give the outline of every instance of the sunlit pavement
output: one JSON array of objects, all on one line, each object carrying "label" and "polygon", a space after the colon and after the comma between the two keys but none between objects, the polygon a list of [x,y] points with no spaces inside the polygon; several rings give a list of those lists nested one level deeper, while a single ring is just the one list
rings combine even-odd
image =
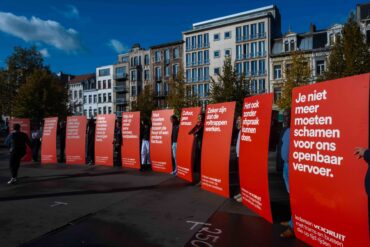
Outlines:
[{"label": "sunlit pavement", "polygon": [[5,148],[0,150],[0,246],[100,246],[307,246],[300,241],[280,239],[279,234],[285,229],[277,223],[289,217],[289,204],[279,175],[272,172],[270,176],[271,199],[275,224],[270,224],[240,204],[230,199],[226,199],[208,192],[201,190],[199,186],[189,184],[173,176],[165,174],[99,166],[90,168],[86,166],[42,165],[30,163],[21,166],[19,183],[12,185],[5,184],[9,178],[7,155]]}]

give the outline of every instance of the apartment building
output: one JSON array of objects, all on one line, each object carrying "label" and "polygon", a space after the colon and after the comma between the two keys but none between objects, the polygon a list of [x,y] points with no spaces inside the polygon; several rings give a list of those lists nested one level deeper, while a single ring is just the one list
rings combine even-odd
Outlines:
[{"label": "apartment building", "polygon": [[327,67],[327,62],[331,47],[333,46],[337,38],[341,33],[344,25],[336,24],[324,30],[316,30],[316,26],[311,24],[308,32],[302,33],[297,33],[289,31],[283,36],[273,39],[270,63],[270,69],[269,80],[271,83],[272,91],[274,94],[274,100],[275,104],[281,97],[281,92],[285,77],[285,71],[291,66],[292,58],[292,53],[296,51],[302,52],[307,59],[309,65],[311,70],[311,83],[316,82],[319,76],[323,74]]},{"label": "apartment building", "polygon": [[191,30],[183,32],[183,40],[185,41],[184,60],[186,80],[188,84],[192,89],[192,93],[200,98],[203,105],[208,103],[209,88],[209,84],[211,77],[217,81],[217,76],[221,73],[225,57],[230,57],[239,74],[243,74],[251,80],[251,87],[252,93],[270,92],[269,75],[270,46],[272,39],[281,36],[281,19],[279,11],[276,6],[272,5],[256,9],[213,19],[196,23],[194,23]]},{"label": "apartment building", "polygon": [[151,66],[150,64],[153,91],[156,103],[159,108],[163,108],[167,107],[166,97],[168,96],[169,92],[169,85],[170,81],[176,78],[179,72],[183,67],[183,43],[185,43],[181,40],[179,41],[171,42],[157,45],[150,47]]},{"label": "apartment building", "polygon": [[84,85],[89,83],[89,81],[94,81],[95,83],[95,74],[82,74],[84,75],[79,75],[74,77],[68,81],[68,107],[70,110],[72,115],[83,115],[84,111],[84,102],[85,104],[83,92],[84,90]]},{"label": "apartment building", "polygon": [[106,66],[97,67],[96,70],[96,76],[97,86],[96,84],[97,92],[97,110],[98,114],[109,114],[113,113],[114,107],[113,95],[114,91],[113,89],[114,87],[113,72],[114,66],[112,65],[108,65]]},{"label": "apartment building", "polygon": [[93,116],[93,117],[97,115],[97,97],[96,78],[96,73],[92,74],[84,80],[82,84],[83,90],[83,115],[87,116],[89,118]]},{"label": "apartment building", "polygon": [[357,4],[356,9],[356,18],[358,23],[359,23],[361,30],[365,36],[366,38],[366,43],[369,44],[370,44],[370,3],[365,3],[363,4]]},{"label": "apartment building", "polygon": [[127,59],[120,55],[119,55],[117,64],[113,65],[114,73],[114,85],[113,89],[114,93],[114,99],[115,113],[118,117],[122,116],[122,112],[128,111],[129,110],[128,105],[129,107],[129,96],[130,90],[128,76],[128,56]]}]

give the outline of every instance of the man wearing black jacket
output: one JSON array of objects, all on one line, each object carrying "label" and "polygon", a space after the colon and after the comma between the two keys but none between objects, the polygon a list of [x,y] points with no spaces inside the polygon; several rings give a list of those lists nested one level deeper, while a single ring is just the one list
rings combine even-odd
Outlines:
[{"label": "man wearing black jacket", "polygon": [[19,169],[21,159],[26,153],[26,145],[27,145],[31,148],[33,147],[32,146],[28,137],[27,134],[24,133],[20,131],[21,126],[18,124],[14,124],[13,127],[14,132],[10,134],[7,138],[6,142],[10,150],[10,156],[9,165],[12,177],[8,182],[8,184],[12,184],[16,182],[17,182],[18,169]]}]

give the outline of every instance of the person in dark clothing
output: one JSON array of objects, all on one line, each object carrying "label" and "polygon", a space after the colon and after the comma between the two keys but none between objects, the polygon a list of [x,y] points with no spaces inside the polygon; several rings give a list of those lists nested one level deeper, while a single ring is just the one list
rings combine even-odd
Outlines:
[{"label": "person in dark clothing", "polygon": [[87,162],[89,166],[94,165],[94,155],[95,137],[95,121],[93,117],[91,117],[88,122],[87,129]]},{"label": "person in dark clothing", "polygon": [[31,135],[31,142],[33,147],[32,152],[32,159],[34,162],[38,162],[39,150],[41,146],[41,129],[37,127],[36,127],[32,130]]},{"label": "person in dark clothing", "polygon": [[22,158],[26,153],[26,145],[27,145],[31,148],[33,147],[32,146],[28,137],[28,135],[20,131],[21,126],[18,124],[14,124],[13,127],[14,132],[10,134],[7,138],[6,143],[10,150],[10,156],[9,165],[11,173],[11,178],[8,182],[8,184],[12,184],[16,182],[17,182],[18,170],[19,170],[20,162]]},{"label": "person in dark clothing", "polygon": [[188,134],[191,135],[191,134],[194,135],[195,139],[194,140],[194,153],[193,151],[194,159],[193,157],[194,163],[194,172],[199,172],[200,174],[201,158],[202,142],[203,138],[204,126],[204,113],[202,113],[198,115],[198,120],[196,124]]},{"label": "person in dark clothing", "polygon": [[121,127],[119,121],[116,121],[114,132],[114,139],[113,143],[114,147],[114,166],[122,167],[121,160],[121,154],[122,136]]},{"label": "person in dark clothing", "polygon": [[59,122],[58,134],[59,140],[59,152],[60,150],[59,157],[59,162],[64,162],[65,158],[65,151],[66,133],[66,122],[62,120],[62,121]]},{"label": "person in dark clothing", "polygon": [[175,175],[177,174],[176,157],[177,143],[179,128],[179,121],[176,115],[172,115],[170,119],[172,124],[171,142],[172,146],[172,159],[173,169],[172,174]]},{"label": "person in dark clothing", "polygon": [[150,168],[150,124],[149,120],[145,119],[143,119],[141,123],[140,134],[142,142],[141,143],[141,166],[140,171],[143,171]]},{"label": "person in dark clothing", "polygon": [[369,232],[369,236],[370,234],[370,196],[369,198],[370,192],[370,167],[369,169],[370,161],[370,149],[361,147],[357,147],[356,149],[355,147],[355,154],[359,159],[362,158],[367,162],[368,166],[368,167],[365,179],[365,189],[368,196],[368,216]]}]

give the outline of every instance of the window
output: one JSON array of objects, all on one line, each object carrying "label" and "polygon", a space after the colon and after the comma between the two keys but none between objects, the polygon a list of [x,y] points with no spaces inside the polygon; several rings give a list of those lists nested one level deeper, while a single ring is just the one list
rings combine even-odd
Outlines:
[{"label": "window", "polygon": [[111,112],[111,107],[108,107],[108,114],[111,114],[112,110]]},{"label": "window", "polygon": [[209,81],[209,67],[204,67],[204,79],[205,81]]},{"label": "window", "polygon": [[150,61],[149,56],[147,53],[144,57],[144,65],[149,65]]},{"label": "window", "polygon": [[237,45],[236,48],[236,59],[238,60],[242,59],[242,46],[241,45]]},{"label": "window", "polygon": [[179,65],[178,64],[174,64],[173,67],[173,75],[176,76],[178,75],[179,69]]},{"label": "window", "polygon": [[136,86],[132,86],[131,89],[131,96],[136,96],[137,95],[136,90]]},{"label": "window", "polygon": [[257,80],[252,80],[251,83],[251,92],[252,94],[256,94],[257,92]]},{"label": "window", "polygon": [[191,49],[190,41],[190,37],[187,37],[186,40],[186,49],[187,51]]},{"label": "window", "polygon": [[108,83],[108,87],[106,88],[110,89],[111,87],[111,80],[109,78]]},{"label": "window", "polygon": [[250,64],[247,60],[247,62],[244,62],[243,65],[243,72],[245,76],[249,77],[250,75],[250,66],[249,68]]},{"label": "window", "polygon": [[110,93],[108,93],[108,102],[112,102],[112,94]]},{"label": "window", "polygon": [[131,76],[129,77],[131,77],[131,81],[136,81],[137,79],[137,75],[136,70],[131,70],[130,72]]},{"label": "window", "polygon": [[108,68],[104,69],[99,69],[98,73],[100,77],[101,76],[109,76],[110,74],[110,69]]},{"label": "window", "polygon": [[252,61],[251,64],[251,74],[252,76],[256,76],[257,74],[257,61]]},{"label": "window", "polygon": [[150,80],[149,70],[144,70],[144,80]]},{"label": "window", "polygon": [[92,95],[89,95],[88,99],[90,100],[88,101],[90,105],[92,102]]},{"label": "window", "polygon": [[281,89],[280,87],[276,87],[273,89],[274,93],[274,102],[276,105],[279,101],[281,97]]},{"label": "window", "polygon": [[166,66],[165,67],[165,76],[168,76],[166,77],[170,76],[170,66],[168,65]]},{"label": "window", "polygon": [[258,25],[258,34],[259,38],[264,38],[265,36],[265,23],[263,22],[259,22]]},{"label": "window", "polygon": [[168,49],[167,48],[164,52],[164,57],[165,63],[169,63],[170,59],[170,50]]},{"label": "window", "polygon": [[214,52],[214,58],[219,58],[220,56],[220,52],[221,51],[217,50],[215,51]]},{"label": "window", "polygon": [[231,37],[231,31],[227,31],[229,32],[225,32],[224,35],[224,39],[230,39]]},{"label": "window", "polygon": [[249,25],[244,25],[243,28],[243,36],[244,40],[249,40],[250,36],[249,38]]},{"label": "window", "polygon": [[94,112],[94,116],[98,115],[97,114],[97,109],[94,109],[93,112]]},{"label": "window", "polygon": [[259,86],[258,91],[260,93],[264,93],[265,91],[265,79],[260,79],[258,82],[258,88]]},{"label": "window", "polygon": [[186,71],[186,80],[187,82],[191,82],[191,71],[192,70],[188,69]]},{"label": "window", "polygon": [[250,55],[253,59],[257,54],[256,55],[257,51],[257,44],[258,43],[255,42],[251,43],[251,53]]},{"label": "window", "polygon": [[199,68],[198,71],[198,81],[203,81],[204,80],[203,73],[203,68]]},{"label": "window", "polygon": [[258,42],[258,52],[259,56],[265,56],[265,41],[262,41]]},{"label": "window", "polygon": [[198,48],[202,48],[203,44],[202,38],[203,40],[203,35],[198,35]]},{"label": "window", "polygon": [[155,59],[154,57],[155,62],[160,62],[161,60],[161,52],[160,51],[156,51],[155,54]]},{"label": "window", "polygon": [[289,43],[290,42],[286,41],[284,43],[284,51],[287,52],[289,51]]},{"label": "window", "polygon": [[204,39],[204,46],[202,47],[206,48],[209,47],[209,35],[207,32],[206,35],[205,33],[203,37]]},{"label": "window", "polygon": [[282,76],[281,69],[281,65],[275,65],[273,66],[274,68],[274,79],[279,79],[283,78],[280,76]]},{"label": "window", "polygon": [[225,57],[230,57],[231,55],[231,49],[226,49],[225,52]]},{"label": "window", "polygon": [[192,65],[196,65],[197,63],[196,59],[197,57],[197,53],[195,52],[193,52],[191,56],[192,56]]},{"label": "window", "polygon": [[290,51],[294,51],[295,49],[295,44],[294,40],[291,40],[290,43]]},{"label": "window", "polygon": [[209,52],[210,51],[206,50],[204,52],[204,63],[207,64],[209,63]]},{"label": "window", "polygon": [[116,70],[116,78],[121,78],[125,77],[126,73],[126,67],[117,67]]},{"label": "window", "polygon": [[[122,61],[121,59],[122,63],[128,63],[129,59],[129,57],[126,56],[122,57]],[[99,113],[100,113],[100,112],[99,111]]]},{"label": "window", "polygon": [[77,91],[74,91],[74,99],[78,98],[77,97]]},{"label": "window", "polygon": [[236,27],[236,38],[237,42],[242,40],[242,32],[241,27]]},{"label": "window", "polygon": [[84,104],[87,103],[87,96],[84,96],[83,101]]},{"label": "window", "polygon": [[106,80],[103,80],[103,89],[106,89]]},{"label": "window", "polygon": [[98,89],[101,89],[101,81],[98,81]]},{"label": "window", "polygon": [[214,75],[220,75],[220,68],[218,67],[216,68],[214,68]]},{"label": "window", "polygon": [[265,75],[265,60],[260,60],[258,61],[259,67],[259,74],[260,76]]},{"label": "window", "polygon": [[200,51],[198,53],[198,65],[201,65],[203,62],[203,53],[204,52]]},{"label": "window", "polygon": [[155,79],[158,81],[162,80],[161,79],[161,68],[160,67],[156,67],[155,70]]},{"label": "window", "polygon": [[192,91],[193,95],[195,95],[196,96],[198,92],[197,87],[197,85],[193,85],[192,87]]},{"label": "window", "polygon": [[103,109],[103,114],[106,114],[107,113],[106,108],[106,106],[104,106]]},{"label": "window", "polygon": [[186,55],[186,65],[187,67],[191,66],[191,55],[192,54],[188,53]]},{"label": "window", "polygon": [[329,45],[333,45],[335,40],[334,38],[334,34],[332,32],[329,36]]},{"label": "window", "polygon": [[237,75],[241,75],[242,73],[242,63],[236,63],[236,65],[235,66]]},{"label": "window", "polygon": [[218,33],[213,35],[213,40],[215,41],[219,41],[220,39],[220,34]]},{"label": "window", "polygon": [[192,49],[196,49],[196,42],[197,36],[192,36],[191,41],[192,39]]},{"label": "window", "polygon": [[197,69],[192,69],[192,80],[193,82],[197,82],[198,81],[197,74]]},{"label": "window", "polygon": [[173,58],[176,59],[180,57],[180,52],[178,47],[176,47],[175,49],[174,47],[173,54]]},{"label": "window", "polygon": [[79,90],[79,98],[82,98],[82,90]]},{"label": "window", "polygon": [[98,103],[101,103],[102,101],[101,94],[98,94]]},{"label": "window", "polygon": [[103,96],[103,102],[104,104],[107,100],[106,93],[104,93]]},{"label": "window", "polygon": [[316,61],[316,76],[322,75],[324,73],[325,69],[325,64],[324,60],[318,60],[320,61]]},{"label": "window", "polygon": [[97,95],[94,95],[93,98],[93,102],[96,103],[97,103]]},{"label": "window", "polygon": [[198,96],[200,97],[204,97],[204,85],[202,84],[201,83],[198,87]]},{"label": "window", "polygon": [[255,24],[251,24],[251,31],[250,29],[251,33],[251,39],[253,39],[257,38],[257,25]]},{"label": "window", "polygon": [[209,84],[207,83],[208,84],[204,84],[204,91],[206,98],[208,96],[209,92]]}]

